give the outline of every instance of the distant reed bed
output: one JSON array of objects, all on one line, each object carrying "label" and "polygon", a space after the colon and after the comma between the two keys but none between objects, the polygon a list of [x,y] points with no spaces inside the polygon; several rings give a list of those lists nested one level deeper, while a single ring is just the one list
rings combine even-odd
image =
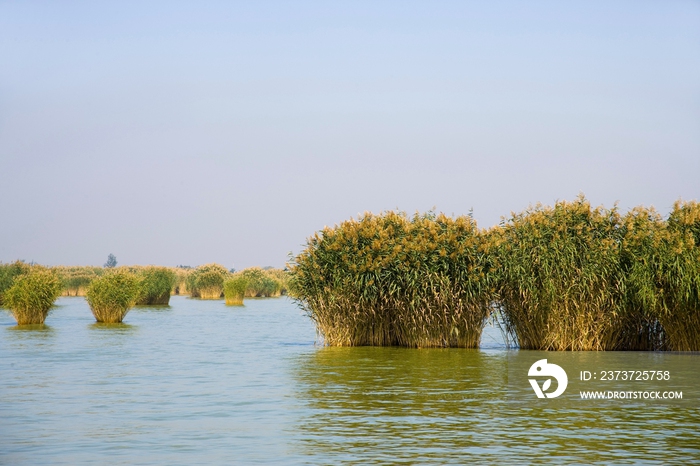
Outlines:
[{"label": "distant reed bed", "polygon": [[278,269],[254,267],[249,268],[233,273],[218,264],[207,264],[198,267],[189,272],[186,279],[186,287],[191,297],[205,299],[216,299],[225,298],[228,304],[242,304],[245,297],[274,297],[286,294],[288,286],[287,272]]},{"label": "distant reed bed", "polygon": [[173,292],[189,292],[194,297],[205,299],[219,299],[225,296],[227,304],[243,305],[243,297],[268,297],[279,296],[287,292],[287,272],[279,269],[253,267],[233,274],[219,264],[208,264],[192,269],[188,267],[128,266],[105,268],[86,266],[59,266],[48,268],[19,261],[7,264],[0,263],[0,305],[9,309],[19,324],[43,323],[56,298],[62,294],[66,296],[85,296],[97,322],[119,323],[134,305],[167,305]]},{"label": "distant reed bed", "polygon": [[261,298],[278,297],[288,293],[289,274],[285,270],[270,268],[251,267],[235,273],[226,278],[224,285],[224,293],[227,305],[243,305],[244,298]]},{"label": "distant reed bed", "polygon": [[173,288],[171,291],[171,295],[187,295],[191,293],[187,287],[187,280],[193,269],[189,267],[179,266],[171,269],[175,276],[175,280]]},{"label": "distant reed bed", "polygon": [[205,299],[219,299],[223,297],[224,285],[225,279],[229,277],[230,273],[228,269],[218,264],[213,263],[199,266],[188,275],[186,285],[191,297]]},{"label": "distant reed bed", "polygon": [[272,280],[276,282],[274,292],[269,296],[273,297],[287,295],[289,291],[289,283],[290,277],[288,271],[285,269],[279,269],[268,267],[262,269],[264,274]]},{"label": "distant reed bed", "polygon": [[290,271],[292,295],[309,314],[326,344],[340,346],[363,345],[396,345],[414,347],[477,347],[494,298],[494,271],[488,251],[489,243],[472,218],[463,216],[455,218],[430,213],[411,217],[404,213],[388,212],[378,215],[368,213],[356,220],[349,220],[333,228],[326,228],[309,239],[306,249],[293,260]]},{"label": "distant reed bed", "polygon": [[[168,304],[170,295],[176,283],[176,275],[173,268],[152,266],[123,266],[112,269],[127,271],[137,275],[141,278],[141,290],[136,304]],[[52,268],[61,280],[63,296],[86,296],[88,288],[92,281],[102,276],[105,272],[111,270],[100,267],[88,266],[57,266]]]},{"label": "distant reed bed", "polygon": [[61,280],[63,296],[86,296],[87,288],[94,279],[100,276],[104,273],[105,269],[101,267],[85,266],[57,266],[52,268],[57,274]]},{"label": "distant reed bed", "polygon": [[268,268],[252,267],[243,270],[239,272],[247,281],[247,287],[245,293],[245,297],[277,297],[287,293],[288,285],[288,275],[284,270]]},{"label": "distant reed bed", "polygon": [[[120,266],[113,269],[89,266],[57,266],[52,268],[60,278],[63,296],[86,296],[87,290],[92,281],[102,276],[106,271],[113,270],[128,271],[140,277],[141,291],[136,303],[140,305],[153,304],[169,304],[169,295],[189,295],[196,298],[207,299],[219,299],[224,297],[224,282],[233,274],[220,264],[206,264],[195,268],[179,266],[175,267],[145,266],[136,265],[128,266]],[[238,272],[246,278],[247,287],[243,297],[273,297],[286,294],[288,287],[288,273],[282,269],[252,267]],[[11,264],[0,264],[0,301],[5,282],[10,283],[13,277],[29,265],[19,262]]]}]

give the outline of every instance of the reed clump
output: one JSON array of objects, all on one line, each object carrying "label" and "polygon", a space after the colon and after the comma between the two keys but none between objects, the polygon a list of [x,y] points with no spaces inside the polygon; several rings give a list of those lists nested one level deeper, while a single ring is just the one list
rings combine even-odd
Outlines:
[{"label": "reed clump", "polygon": [[246,291],[248,287],[248,280],[245,275],[239,272],[232,275],[224,280],[224,291],[225,301],[227,305],[243,305]]},{"label": "reed clump", "polygon": [[140,279],[140,292],[136,302],[139,305],[168,305],[169,303],[171,292],[175,284],[176,277],[174,272],[170,268],[164,267],[149,266],[141,268],[138,272]]},{"label": "reed clump", "polygon": [[666,221],[653,208],[637,207],[625,214],[621,227],[621,266],[623,278],[622,289],[624,295],[619,318],[626,323],[616,337],[619,347],[614,349],[700,351],[700,301],[698,297],[700,286],[700,249],[697,244],[700,220],[700,208],[697,202],[683,202],[678,201]]},{"label": "reed clump", "polygon": [[663,251],[661,271],[661,305],[655,307],[658,319],[665,330],[669,349],[677,351],[700,351],[700,203],[693,201],[685,202],[677,201],[668,219],[668,239],[662,250]]},{"label": "reed clump", "polygon": [[30,268],[30,265],[18,260],[13,263],[5,264],[0,263],[0,305],[4,305],[4,294],[12,285],[16,277],[29,272]]},{"label": "reed clump", "polygon": [[61,283],[57,275],[50,269],[35,265],[23,273],[17,275],[14,279],[11,286],[4,292],[4,304],[11,312],[19,325],[38,324],[43,324],[55,301],[61,295]]},{"label": "reed clump", "polygon": [[371,345],[393,345],[413,347],[477,347],[493,300],[493,266],[488,253],[489,243],[472,218],[463,216],[455,218],[431,213],[409,217],[405,213],[388,212],[378,215],[368,213],[356,220],[346,221],[333,228],[326,228],[308,240],[306,249],[293,260],[290,270],[290,293],[316,324],[325,344],[336,346]]},{"label": "reed clump", "polygon": [[276,282],[275,291],[269,296],[273,297],[282,296],[288,294],[289,286],[289,272],[285,269],[280,269],[268,267],[267,268],[263,268],[263,272],[270,278]]},{"label": "reed clump", "polygon": [[615,337],[619,343],[615,349],[632,350],[668,350],[667,334],[659,319],[662,303],[664,264],[671,238],[671,234],[667,224],[655,209],[640,206],[632,209],[623,216],[620,228],[621,247],[620,252],[620,266],[623,279],[620,288],[620,294],[619,331]]},{"label": "reed clump", "polygon": [[259,267],[251,267],[238,272],[247,279],[248,285],[245,293],[245,297],[276,297],[281,295],[283,290],[283,282],[272,269],[263,269]]},{"label": "reed clump", "polygon": [[621,288],[623,281],[620,266],[620,216],[616,208],[610,210],[600,207],[593,209],[584,197],[580,196],[575,202],[557,202],[554,207],[537,205],[515,215],[490,232],[498,265],[498,300],[506,331],[521,349],[554,350],[601,350],[618,349],[621,318]]},{"label": "reed clump", "polygon": [[230,274],[226,268],[218,264],[213,263],[200,266],[190,273],[187,279],[187,288],[189,289],[191,297],[197,297],[203,299],[220,299],[223,295],[224,290],[223,287],[224,281]]},{"label": "reed clump", "polygon": [[92,281],[88,288],[86,299],[97,322],[112,323],[121,323],[128,312],[135,304],[139,296],[141,289],[140,279],[136,274],[122,269],[117,269],[107,272],[100,277]]}]

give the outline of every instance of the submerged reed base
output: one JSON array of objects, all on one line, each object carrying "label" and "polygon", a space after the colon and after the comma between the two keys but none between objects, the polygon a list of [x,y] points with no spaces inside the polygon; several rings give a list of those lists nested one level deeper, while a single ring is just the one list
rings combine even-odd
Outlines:
[{"label": "submerged reed base", "polygon": [[383,306],[364,306],[353,299],[335,299],[330,302],[314,301],[313,306],[313,314],[307,312],[314,321],[325,345],[332,346],[397,346],[421,348],[444,347],[477,348],[480,343],[482,331],[490,312],[488,306],[461,306],[453,302],[450,296],[446,294],[442,297],[437,297],[432,305],[423,301],[422,305],[412,309],[409,300],[402,300]]}]

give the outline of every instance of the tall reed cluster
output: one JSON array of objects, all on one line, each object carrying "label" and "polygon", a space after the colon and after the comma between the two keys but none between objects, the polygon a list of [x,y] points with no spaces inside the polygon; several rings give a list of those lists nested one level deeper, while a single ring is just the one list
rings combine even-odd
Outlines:
[{"label": "tall reed cluster", "polygon": [[88,288],[86,298],[90,308],[97,322],[106,323],[120,323],[132,307],[135,305],[141,291],[141,281],[137,275],[122,268],[111,270],[91,282]]},{"label": "tall reed cluster", "polygon": [[224,280],[231,274],[226,268],[218,264],[213,263],[199,266],[188,275],[187,280],[187,286],[191,297],[195,297],[203,299],[219,299],[223,296],[224,286]]},{"label": "tall reed cluster", "polygon": [[614,349],[618,341],[620,318],[619,302],[623,277],[620,273],[620,246],[619,229],[620,217],[616,209],[592,208],[586,199],[580,198],[574,202],[559,202],[553,207],[539,205],[514,215],[501,226],[490,231],[495,259],[498,264],[498,299],[506,329],[523,349],[567,350],[597,350]]},{"label": "tall reed cluster", "polygon": [[35,265],[27,269],[23,269],[21,273],[15,276],[10,286],[4,293],[4,306],[10,309],[18,325],[35,324],[43,324],[51,308],[61,292],[61,283],[57,275],[51,270],[41,266]]},{"label": "tall reed cluster", "polygon": [[623,322],[627,322],[616,349],[651,350],[700,351],[700,204],[694,201],[688,202],[677,201],[666,220],[652,208],[638,207],[631,210],[623,217],[620,227],[621,243],[620,269],[623,278],[621,289],[624,295],[620,300],[619,313]]},{"label": "tall reed cluster", "polygon": [[249,284],[248,278],[241,273],[236,273],[225,279],[224,284],[224,291],[225,301],[227,305],[243,305],[245,294]]},{"label": "tall reed cluster", "polygon": [[366,214],[357,220],[346,221],[334,228],[327,228],[310,239],[305,250],[293,260],[290,271],[292,296],[304,307],[328,345],[395,345],[415,347],[477,347],[493,301],[494,275],[487,242],[471,217],[452,218],[431,213],[410,217],[403,213],[387,212],[380,215]]},{"label": "tall reed cluster", "polygon": [[673,262],[669,254],[673,254],[671,245],[674,241],[674,236],[661,216],[653,208],[637,207],[628,212],[622,219],[619,229],[621,247],[620,252],[620,265],[621,283],[619,289],[618,312],[622,330],[618,336],[618,343],[614,349],[639,350],[663,350],[669,347],[668,334],[659,319],[663,306],[661,297],[664,293],[664,288],[668,289],[668,268],[663,263]]},{"label": "tall reed cluster", "polygon": [[248,284],[245,293],[245,297],[277,297],[286,292],[286,285],[287,275],[284,271],[277,269],[263,269],[259,267],[251,267],[238,272],[246,279]]},{"label": "tall reed cluster", "polygon": [[149,266],[138,269],[136,273],[140,276],[140,291],[136,303],[142,305],[168,305],[170,300],[171,292],[175,284],[176,277],[175,273],[170,268],[164,267]]},{"label": "tall reed cluster", "polygon": [[279,269],[268,267],[262,269],[264,274],[271,279],[276,282],[275,287],[274,293],[270,294],[270,297],[274,297],[278,296],[287,295],[289,290],[289,272],[285,269]]},{"label": "tall reed cluster", "polygon": [[316,234],[291,264],[292,294],[313,320],[327,345],[477,346],[485,319],[494,311],[509,339],[522,349],[557,350],[663,350],[700,351],[700,203],[679,201],[665,220],[653,208],[637,207],[622,215],[617,208],[592,207],[583,195],[572,202],[557,202],[553,207],[537,205],[514,215],[487,231],[479,231],[471,217],[448,218],[443,215],[415,215],[412,219],[401,213],[367,214]]},{"label": "tall reed cluster", "polygon": [[667,231],[660,250],[655,258],[657,275],[656,288],[649,286],[650,290],[656,291],[657,297],[654,301],[661,304],[654,306],[655,313],[666,334],[669,349],[679,351],[700,351],[700,202],[676,202],[667,222]]},{"label": "tall reed cluster", "polygon": [[16,277],[17,277],[30,271],[30,265],[18,260],[13,263],[5,264],[0,263],[0,305],[3,305],[5,292],[11,287]]},{"label": "tall reed cluster", "polygon": [[700,248],[697,241],[700,222],[700,205],[695,202],[677,202],[666,221],[653,208],[637,207],[622,215],[616,209],[592,208],[583,196],[573,202],[559,202],[553,207],[538,206],[514,215],[491,233],[499,246],[494,249],[499,267],[498,302],[507,331],[521,348],[551,350],[700,350]]},{"label": "tall reed cluster", "polygon": [[[186,288],[191,297],[205,299],[218,299],[225,297],[229,301],[238,303],[239,298],[235,296],[239,293],[238,289],[244,281],[246,285],[241,302],[243,297],[273,297],[286,294],[288,286],[288,275],[286,271],[269,268],[251,267],[233,274],[219,264],[207,264],[198,267],[187,274],[186,281]],[[229,282],[229,296],[225,296],[225,282]]]}]

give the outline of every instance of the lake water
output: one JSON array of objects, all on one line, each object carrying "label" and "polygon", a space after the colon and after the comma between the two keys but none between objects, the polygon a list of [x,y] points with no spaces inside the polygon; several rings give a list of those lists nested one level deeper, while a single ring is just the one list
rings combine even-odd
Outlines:
[{"label": "lake water", "polygon": [[[0,311],[0,464],[398,464],[520,464],[525,463],[700,464],[700,355],[663,353],[548,353],[506,350],[496,328],[487,327],[481,349],[326,348],[317,346],[313,323],[287,298],[247,300],[245,307],[228,307],[221,301],[202,301],[175,296],[168,307],[133,308],[122,325],[97,325],[83,298],[60,298],[43,328],[19,329],[8,311]],[[538,399],[528,381],[530,365],[543,358],[565,369],[569,386],[560,398]],[[683,391],[683,400],[614,399],[610,400],[581,400],[580,390]],[[581,371],[600,375],[617,370],[662,371],[656,381],[582,381]]]}]

